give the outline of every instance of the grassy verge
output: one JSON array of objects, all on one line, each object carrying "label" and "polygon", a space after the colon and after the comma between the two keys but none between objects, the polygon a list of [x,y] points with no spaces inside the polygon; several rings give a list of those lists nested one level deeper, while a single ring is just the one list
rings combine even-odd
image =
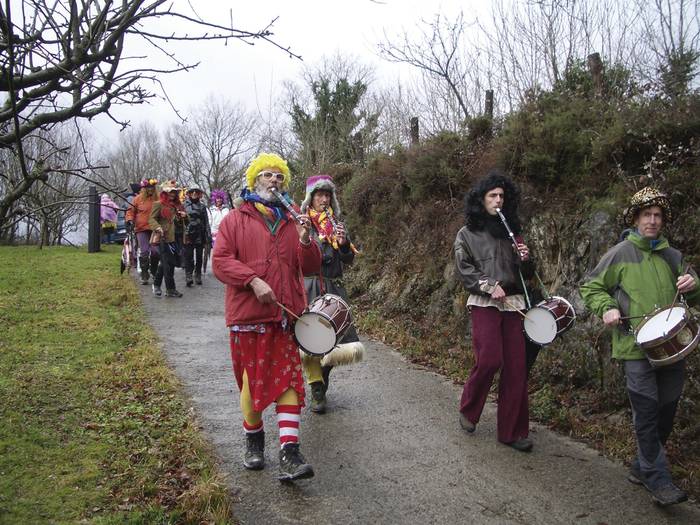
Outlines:
[{"label": "grassy verge", "polygon": [[116,246],[95,255],[71,248],[0,247],[0,465],[0,523],[95,523],[100,524],[229,523],[230,511],[226,489],[214,467],[211,454],[197,430],[174,377],[162,358],[156,337],[146,323],[133,280],[118,273],[119,259]]}]

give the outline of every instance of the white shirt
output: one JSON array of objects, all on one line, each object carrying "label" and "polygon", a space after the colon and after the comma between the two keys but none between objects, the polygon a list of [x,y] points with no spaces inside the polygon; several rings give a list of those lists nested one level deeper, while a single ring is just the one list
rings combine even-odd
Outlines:
[{"label": "white shirt", "polygon": [[224,217],[228,214],[230,210],[226,207],[218,208],[215,206],[213,206],[208,209],[210,217],[210,226],[212,234],[218,232],[219,226]]}]

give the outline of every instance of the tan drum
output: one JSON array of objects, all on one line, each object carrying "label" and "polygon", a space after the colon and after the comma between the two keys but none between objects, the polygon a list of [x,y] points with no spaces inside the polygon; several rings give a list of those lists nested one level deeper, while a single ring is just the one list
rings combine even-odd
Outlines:
[{"label": "tan drum", "polygon": [[658,309],[638,325],[635,334],[635,341],[644,351],[650,363],[656,367],[668,365],[680,361],[696,348],[700,341],[700,326],[697,318],[683,304],[677,304]]},{"label": "tan drum", "polygon": [[294,325],[295,338],[301,349],[305,352],[316,357],[320,357],[332,351],[335,346],[339,343],[352,323],[350,307],[340,296],[332,294],[325,294],[315,298],[309,305],[308,309],[299,318]]},{"label": "tan drum", "polygon": [[552,343],[558,335],[561,335],[572,327],[576,318],[575,310],[569,301],[562,297],[552,296],[529,309],[525,315],[523,327],[526,335],[531,341],[540,345],[544,345]]}]

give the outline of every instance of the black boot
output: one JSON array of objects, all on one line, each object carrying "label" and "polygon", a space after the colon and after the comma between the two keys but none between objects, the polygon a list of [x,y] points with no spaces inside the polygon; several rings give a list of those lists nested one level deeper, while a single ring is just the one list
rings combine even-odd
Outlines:
[{"label": "black boot", "polygon": [[186,271],[186,285],[187,287],[191,287],[193,284],[192,273]]},{"label": "black boot", "polygon": [[264,431],[258,431],[260,432],[246,434],[246,450],[243,463],[245,468],[251,470],[260,470],[264,468],[264,454],[265,436]]},{"label": "black boot", "polygon": [[326,412],[326,401],[324,385],[323,381],[317,381],[310,384],[311,394],[311,411],[315,413],[322,414]]},{"label": "black boot", "polygon": [[322,376],[324,384],[323,390],[324,394],[327,392],[329,385],[329,377],[330,373],[333,368],[333,366],[322,366],[321,368],[322,372]]},{"label": "black boot", "polygon": [[312,466],[306,463],[306,460],[300,452],[298,443],[288,443],[280,450],[279,457],[279,474],[278,479],[281,481],[292,481],[298,479],[304,479],[314,477],[314,472]]},{"label": "black boot", "polygon": [[155,280],[156,272],[157,272],[158,266],[160,260],[159,255],[150,255],[149,267],[151,275]]},{"label": "black boot", "polygon": [[140,276],[142,285],[149,285],[149,256],[139,256]]},{"label": "black boot", "polygon": [[201,273],[195,273],[194,278],[194,280],[195,284],[200,285],[202,285],[202,282]]},{"label": "black boot", "polygon": [[175,289],[166,289],[165,297],[172,297],[179,298],[183,296],[183,294],[177,290]]}]

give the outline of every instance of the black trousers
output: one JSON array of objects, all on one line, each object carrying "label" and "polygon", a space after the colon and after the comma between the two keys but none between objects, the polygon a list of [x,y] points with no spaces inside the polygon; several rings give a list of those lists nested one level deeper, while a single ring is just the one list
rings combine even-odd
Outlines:
[{"label": "black trousers", "polygon": [[175,243],[160,243],[160,261],[155,275],[153,284],[156,286],[160,286],[164,279],[165,280],[166,290],[175,290],[174,272],[176,264],[176,257],[174,251],[176,248]]},{"label": "black trousers", "polygon": [[186,244],[184,252],[185,258],[185,271],[189,274],[195,273],[197,275],[201,275],[202,272],[203,244]]}]

